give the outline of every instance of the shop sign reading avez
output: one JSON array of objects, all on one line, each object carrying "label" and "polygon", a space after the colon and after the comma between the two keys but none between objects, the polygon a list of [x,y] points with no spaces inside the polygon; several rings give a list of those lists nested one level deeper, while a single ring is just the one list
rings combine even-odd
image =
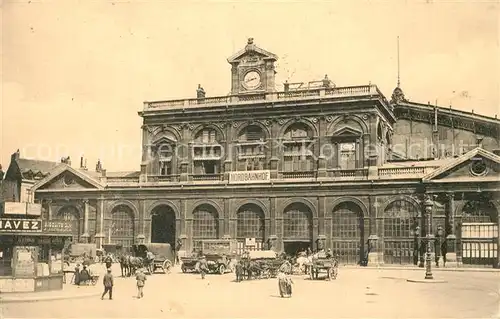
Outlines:
[{"label": "shop sign reading avez", "polygon": [[11,219],[0,219],[0,232],[42,232],[42,221],[39,219],[15,219],[9,218]]}]

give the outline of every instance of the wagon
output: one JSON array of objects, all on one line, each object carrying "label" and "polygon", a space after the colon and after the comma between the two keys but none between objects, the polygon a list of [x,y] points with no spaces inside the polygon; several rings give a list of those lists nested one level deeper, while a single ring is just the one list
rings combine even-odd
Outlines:
[{"label": "wagon", "polygon": [[[149,244],[143,244],[133,245],[132,247],[135,257],[141,257],[144,261],[149,273],[152,274],[158,269],[165,273],[169,273],[174,261],[174,254],[170,244],[164,243],[151,243]],[[150,263],[147,259],[147,251],[151,252],[154,256],[154,260]]]},{"label": "wagon", "polygon": [[269,250],[262,251],[249,251],[243,256],[241,261],[243,265],[243,277],[246,277],[248,279],[253,279],[274,278],[276,277],[279,269],[284,261],[277,258],[276,252]]},{"label": "wagon", "polygon": [[312,265],[310,265],[310,278],[313,280],[317,280],[320,272],[326,272],[327,279],[332,280],[336,279],[338,274],[338,260],[332,257],[328,258],[325,256],[314,256],[313,259]]}]

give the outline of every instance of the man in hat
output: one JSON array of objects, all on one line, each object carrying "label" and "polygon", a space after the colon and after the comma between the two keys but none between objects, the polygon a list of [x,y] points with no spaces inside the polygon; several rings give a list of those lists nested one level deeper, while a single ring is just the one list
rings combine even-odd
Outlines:
[{"label": "man in hat", "polygon": [[138,270],[136,277],[137,285],[137,289],[138,293],[137,298],[139,299],[143,297],[143,289],[145,285],[145,281],[147,280],[146,274],[145,276],[144,272],[142,268]]},{"label": "man in hat", "polygon": [[332,252],[330,248],[328,248],[326,254],[326,258],[331,258],[333,257]]},{"label": "man in hat", "polygon": [[199,266],[200,271],[202,279],[205,279],[205,276],[208,270],[208,267],[206,257],[203,255],[201,258]]},{"label": "man in hat", "polygon": [[113,261],[110,253],[109,252],[105,259],[105,264],[107,269],[110,269],[112,265],[112,261]]},{"label": "man in hat", "polygon": [[114,283],[113,276],[111,273],[111,268],[108,268],[106,273],[103,278],[104,291],[101,297],[101,300],[103,300],[105,295],[109,292],[109,299],[112,300],[112,292]]}]

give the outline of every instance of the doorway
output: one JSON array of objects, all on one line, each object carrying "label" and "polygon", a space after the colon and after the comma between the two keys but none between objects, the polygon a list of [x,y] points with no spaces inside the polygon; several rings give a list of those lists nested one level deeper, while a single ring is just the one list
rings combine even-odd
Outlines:
[{"label": "doorway", "polygon": [[284,243],[284,251],[287,255],[296,256],[299,252],[304,251],[305,251],[309,248],[313,249],[312,248],[312,245],[310,241],[287,241],[285,242]]},{"label": "doorway", "polygon": [[176,242],[176,221],[175,212],[169,206],[165,205],[161,205],[152,210],[151,229],[151,243],[168,243],[174,247]]}]

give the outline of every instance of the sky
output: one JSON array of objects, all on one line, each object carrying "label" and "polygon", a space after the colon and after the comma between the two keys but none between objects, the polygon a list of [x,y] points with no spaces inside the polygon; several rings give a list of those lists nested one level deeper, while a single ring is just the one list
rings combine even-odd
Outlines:
[{"label": "sky", "polygon": [[311,1],[86,1],[82,0],[20,1],[4,0],[2,7],[2,77],[0,119],[0,162],[6,171],[12,153],[19,149],[22,157],[58,161],[64,156],[71,156],[74,168],[83,154],[91,170],[99,158],[108,171],[139,170],[141,157],[141,119],[137,113],[146,101],[196,97],[197,84],[202,84],[208,96],[226,95],[230,89],[230,66],[226,59],[245,46],[248,38],[253,37],[256,45],[278,55],[276,83],[321,80],[326,73],[337,86],[376,84],[388,99],[397,83],[397,37],[400,36],[400,63],[401,87],[411,101],[437,104],[491,116],[499,113],[500,95],[499,1]]}]

